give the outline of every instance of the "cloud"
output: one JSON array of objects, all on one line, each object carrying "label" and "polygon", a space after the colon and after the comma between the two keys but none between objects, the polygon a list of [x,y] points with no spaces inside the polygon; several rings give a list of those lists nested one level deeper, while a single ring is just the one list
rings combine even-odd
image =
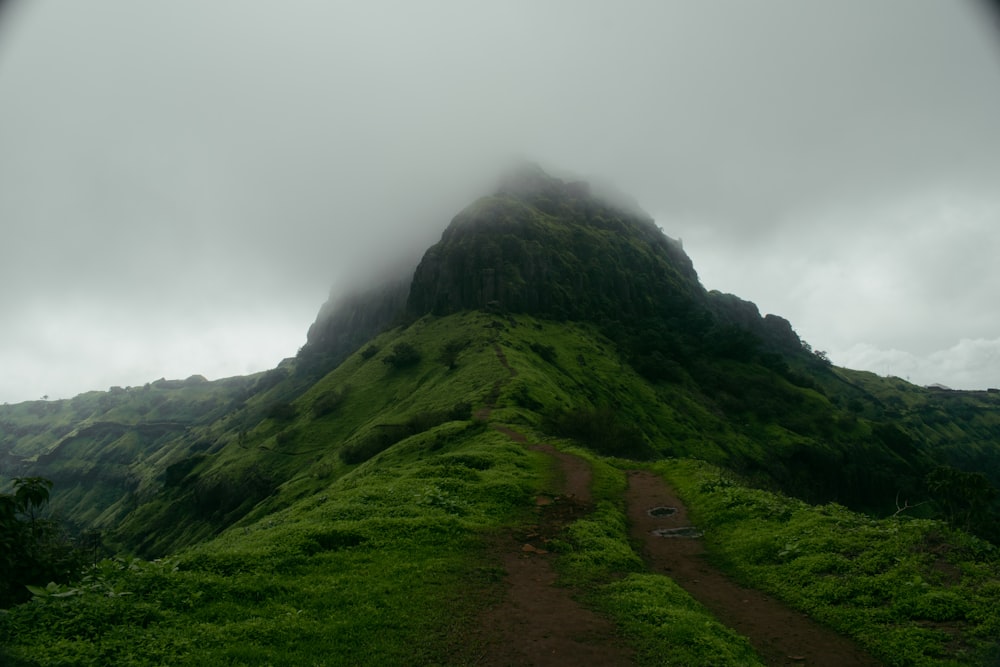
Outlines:
[{"label": "cloud", "polygon": [[990,339],[962,339],[949,348],[935,351],[922,357],[897,349],[881,349],[869,344],[858,344],[836,354],[832,360],[838,365],[875,372],[880,375],[902,377],[918,385],[943,384],[953,389],[982,389],[1000,386],[1000,338]]},{"label": "cloud", "polygon": [[[118,303],[88,303],[82,306],[60,303],[57,314],[40,307],[26,313],[4,333],[9,344],[0,350],[0,366],[5,370],[0,381],[0,401],[34,400],[42,396],[68,398],[85,391],[116,386],[137,386],[161,377],[182,378],[201,373],[212,379],[252,373],[275,367],[280,360],[296,352],[288,341],[305,342],[305,332],[316,310],[311,306],[274,317],[273,308],[247,308],[238,316],[227,310],[224,317],[213,316],[209,310],[168,308],[159,313],[142,310],[140,319],[120,309]],[[155,338],[149,339],[149,331],[155,332]]]},{"label": "cloud", "polygon": [[[525,157],[551,169],[600,176],[635,198],[671,236],[682,237],[707,285],[736,293],[790,319],[815,346],[842,350],[860,342],[925,355],[965,338],[994,337],[998,322],[985,305],[998,294],[988,259],[996,249],[995,183],[1000,181],[1000,58],[976,11],[930,0],[873,3],[853,0],[807,7],[789,0],[752,3],[455,2],[283,3],[99,0],[84,4],[35,1],[9,13],[0,47],[0,285],[6,328],[0,331],[0,357],[34,355],[29,333],[77,306],[89,313],[126,313],[131,322],[114,328],[99,317],[80,317],[58,345],[74,350],[74,336],[118,341],[118,349],[147,340],[147,358],[223,325],[302,327],[283,344],[291,355],[305,334],[302,312],[318,310],[330,287],[343,291],[421,253],[466,203],[491,189],[495,175],[511,157]],[[269,349],[252,357],[254,367],[274,357]]]},{"label": "cloud", "polygon": [[890,193],[881,200],[800,210],[748,243],[721,236],[715,227],[700,227],[691,222],[685,240],[706,285],[756,300],[763,310],[787,316],[805,338],[821,349],[846,349],[859,341],[926,354],[951,344],[963,337],[990,337],[998,326],[990,306],[1000,295],[1000,277],[992,268],[1000,248],[1000,238],[993,232],[1000,224],[1000,202],[991,193],[944,189],[936,192]]}]

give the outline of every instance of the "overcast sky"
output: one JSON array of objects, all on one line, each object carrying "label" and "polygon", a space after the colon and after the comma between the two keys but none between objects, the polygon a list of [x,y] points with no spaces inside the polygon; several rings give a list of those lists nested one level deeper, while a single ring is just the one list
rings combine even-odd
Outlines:
[{"label": "overcast sky", "polygon": [[271,368],[303,345],[307,329],[326,297],[395,263],[415,260],[465,204],[492,188],[497,171],[513,158],[529,158],[554,172],[607,179],[637,200],[670,236],[682,238],[706,288],[732,292],[790,320],[799,335],[840,365],[965,389],[1000,385],[1000,39],[979,5],[937,0],[602,2],[565,1],[421,2],[37,0],[5,7],[0,25],[0,401],[69,397],[83,391],[200,373],[212,379]]}]

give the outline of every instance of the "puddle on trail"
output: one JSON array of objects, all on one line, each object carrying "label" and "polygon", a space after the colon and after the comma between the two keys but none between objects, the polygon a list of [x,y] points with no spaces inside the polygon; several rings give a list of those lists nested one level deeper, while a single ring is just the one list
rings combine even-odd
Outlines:
[{"label": "puddle on trail", "polygon": [[662,528],[653,530],[652,533],[661,537],[670,538],[699,538],[703,536],[703,532],[694,527],[682,527],[678,528]]},{"label": "puddle on trail", "polygon": [[647,510],[648,515],[655,518],[660,518],[670,516],[677,512],[677,508],[673,507],[659,506],[661,507],[655,507]]}]

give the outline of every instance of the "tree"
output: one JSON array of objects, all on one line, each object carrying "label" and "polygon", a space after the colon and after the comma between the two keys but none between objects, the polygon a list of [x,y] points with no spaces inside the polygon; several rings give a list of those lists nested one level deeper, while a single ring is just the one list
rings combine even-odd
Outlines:
[{"label": "tree", "polygon": [[49,480],[41,477],[29,477],[25,478],[16,478],[14,482],[15,492],[14,497],[18,511],[28,515],[33,533],[36,527],[36,511],[41,509],[49,501],[49,493],[53,483]]},{"label": "tree", "polygon": [[13,494],[0,494],[0,608],[28,599],[27,584],[44,584],[49,581],[67,580],[77,572],[83,563],[82,554],[66,541],[57,522],[39,518],[38,513],[48,502],[52,482],[42,477],[15,478]]},{"label": "tree", "polygon": [[414,346],[406,342],[400,342],[393,346],[391,353],[384,358],[383,362],[397,369],[415,365],[421,360],[421,354]]},{"label": "tree", "polygon": [[934,499],[941,508],[944,518],[953,525],[968,530],[973,530],[980,520],[988,517],[990,505],[997,495],[997,489],[993,487],[983,473],[969,473],[947,466],[937,466],[926,475],[925,482]]},{"label": "tree", "polygon": [[469,341],[464,339],[454,339],[444,345],[439,355],[438,360],[445,365],[452,371],[457,367],[457,361],[460,354],[469,344]]}]

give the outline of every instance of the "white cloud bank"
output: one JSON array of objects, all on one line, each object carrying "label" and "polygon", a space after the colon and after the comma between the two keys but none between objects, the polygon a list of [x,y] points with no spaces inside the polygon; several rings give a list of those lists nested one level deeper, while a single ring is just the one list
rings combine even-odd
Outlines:
[{"label": "white cloud bank", "polygon": [[848,349],[831,353],[834,362],[842,366],[875,372],[880,375],[901,377],[919,385],[942,384],[953,389],[982,389],[1000,386],[1000,338],[990,339],[963,339],[951,347],[920,356],[899,349],[880,349],[868,343],[857,344]]}]

